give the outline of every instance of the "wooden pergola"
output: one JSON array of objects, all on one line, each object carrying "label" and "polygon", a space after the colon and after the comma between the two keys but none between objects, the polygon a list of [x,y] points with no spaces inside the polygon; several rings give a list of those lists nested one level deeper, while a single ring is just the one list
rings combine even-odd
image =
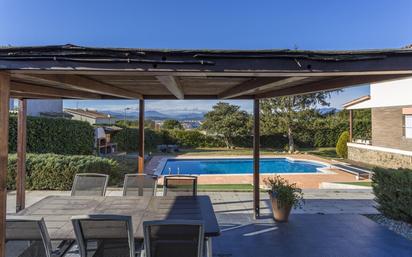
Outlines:
[{"label": "wooden pergola", "polygon": [[[8,47],[0,48],[0,210],[0,257],[4,257],[5,240],[6,199],[7,195],[6,183],[7,173],[9,97],[19,99],[18,123],[17,212],[25,207],[25,182],[26,124],[26,99],[135,99],[139,101],[139,127],[143,128],[144,114],[144,100],[149,99],[249,99],[254,100],[254,144],[253,148],[254,170],[254,201],[253,205],[255,216],[259,217],[259,147],[260,143],[259,122],[259,99],[337,89],[362,84],[397,79],[412,75],[412,49],[398,49],[355,51],[323,51],[277,50],[244,51],[234,50],[164,50],[79,47],[73,45],[26,47]],[[144,130],[140,128],[139,137],[139,172],[144,172]]]}]

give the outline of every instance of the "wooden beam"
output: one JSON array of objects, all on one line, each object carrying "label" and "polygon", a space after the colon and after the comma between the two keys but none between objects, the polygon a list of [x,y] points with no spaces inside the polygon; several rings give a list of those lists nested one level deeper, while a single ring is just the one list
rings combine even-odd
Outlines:
[{"label": "wooden beam", "polygon": [[27,124],[27,100],[23,99],[19,101],[18,119],[17,148],[17,161],[16,184],[16,212],[22,211],[25,207],[25,187],[26,167],[25,162],[26,164],[26,148],[27,128],[26,130]]},{"label": "wooden beam", "polygon": [[410,77],[410,75],[367,75],[365,76],[351,76],[337,77],[329,79],[326,79],[305,84],[292,87],[285,88],[278,90],[271,91],[256,95],[257,98],[266,98],[283,96],[292,95],[304,94],[318,92],[328,90],[333,90],[340,89],[346,87],[354,86],[367,83],[373,83],[381,81]]},{"label": "wooden beam", "polygon": [[139,100],[139,129],[138,152],[138,173],[144,173],[144,154],[145,156],[144,149],[144,118],[145,104],[144,100]]},{"label": "wooden beam", "polygon": [[179,99],[184,99],[184,94],[183,89],[178,78],[173,76],[156,76],[156,77],[171,93]]},{"label": "wooden beam", "polygon": [[6,221],[7,199],[7,190],[6,186],[8,163],[8,148],[9,114],[9,106],[10,84],[10,75],[2,73],[0,76],[0,257],[5,257],[5,227]]},{"label": "wooden beam", "polygon": [[255,94],[261,91],[268,90],[273,88],[280,87],[289,83],[290,83],[306,79],[308,77],[290,77],[286,78],[282,77],[276,78],[256,78],[248,80],[219,94],[218,97],[224,99],[232,98],[247,94]]},{"label": "wooden beam", "polygon": [[36,85],[19,82],[12,81],[11,86],[11,92],[24,93],[55,97],[69,98],[82,99],[101,99],[100,95],[88,92],[82,92],[64,89]]},{"label": "wooden beam", "polygon": [[11,91],[10,94],[10,98],[19,99],[61,99],[60,97],[44,95],[34,94],[27,93],[23,93],[15,92]]},{"label": "wooden beam", "polygon": [[254,99],[253,112],[254,117],[253,136],[253,190],[253,206],[255,218],[258,218],[260,215],[260,185],[259,187],[260,179],[260,108],[259,99]]},{"label": "wooden beam", "polygon": [[141,99],[143,98],[142,94],[135,92],[116,87],[112,85],[91,79],[85,76],[76,75],[50,74],[35,74],[31,75],[21,74],[16,74],[12,77],[26,81],[28,81],[39,84],[58,86],[63,86],[68,87],[74,90],[78,90],[98,94],[108,95],[122,98],[131,99]]}]

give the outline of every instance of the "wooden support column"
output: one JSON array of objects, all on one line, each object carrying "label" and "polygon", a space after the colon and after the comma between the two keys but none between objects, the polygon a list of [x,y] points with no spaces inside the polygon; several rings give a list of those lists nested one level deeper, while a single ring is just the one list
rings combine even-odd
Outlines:
[{"label": "wooden support column", "polygon": [[139,100],[139,136],[138,155],[138,173],[144,173],[144,110],[145,112],[144,104],[145,104],[143,99]]},{"label": "wooden support column", "polygon": [[26,167],[25,162],[26,164],[26,142],[27,134],[26,123],[27,117],[26,119],[27,113],[27,100],[23,99],[19,100],[18,121],[17,147],[17,165],[16,188],[16,213],[25,208],[25,185]]},{"label": "wooden support column", "polygon": [[350,109],[349,112],[349,142],[352,142],[353,136],[353,110]]},{"label": "wooden support column", "polygon": [[5,257],[5,227],[7,204],[7,192],[6,183],[7,175],[8,153],[8,141],[9,119],[9,107],[10,85],[10,76],[4,73],[0,73],[0,257]]},{"label": "wooden support column", "polygon": [[254,99],[254,104],[253,108],[254,112],[253,114],[254,118],[253,135],[253,186],[254,184],[253,192],[254,196],[253,197],[253,206],[255,218],[258,218],[260,215],[260,189],[259,185],[260,181],[260,128],[260,112],[259,99]]}]

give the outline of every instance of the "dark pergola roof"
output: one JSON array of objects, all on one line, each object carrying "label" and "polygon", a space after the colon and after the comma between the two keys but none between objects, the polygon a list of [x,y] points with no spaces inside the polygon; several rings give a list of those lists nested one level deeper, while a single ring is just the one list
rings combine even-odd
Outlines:
[{"label": "dark pergola roof", "polygon": [[232,98],[251,99],[289,95],[335,89],[361,84],[395,79],[412,75],[412,48],[397,49],[350,51],[259,50],[175,50],[83,47],[70,45],[60,46],[24,47],[0,47],[0,70],[8,71],[11,76],[11,96],[17,98],[58,98],[91,99],[224,99]]}]

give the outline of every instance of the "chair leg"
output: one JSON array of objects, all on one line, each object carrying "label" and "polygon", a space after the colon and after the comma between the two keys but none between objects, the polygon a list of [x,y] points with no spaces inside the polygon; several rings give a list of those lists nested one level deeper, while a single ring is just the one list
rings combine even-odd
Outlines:
[{"label": "chair leg", "polygon": [[210,237],[205,239],[206,249],[206,257],[211,257],[213,256],[212,249],[212,238]]}]

